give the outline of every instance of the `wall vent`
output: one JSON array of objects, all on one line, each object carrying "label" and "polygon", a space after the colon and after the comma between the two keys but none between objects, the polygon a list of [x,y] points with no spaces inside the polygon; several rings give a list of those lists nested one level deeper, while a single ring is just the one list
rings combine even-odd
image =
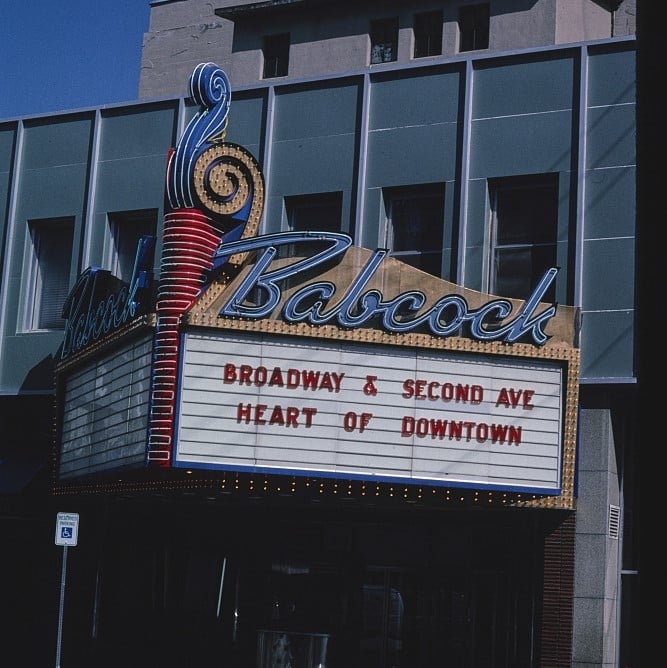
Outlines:
[{"label": "wall vent", "polygon": [[609,537],[615,539],[619,539],[620,533],[620,526],[621,516],[620,507],[615,505],[610,505],[609,508],[608,529],[608,533]]}]

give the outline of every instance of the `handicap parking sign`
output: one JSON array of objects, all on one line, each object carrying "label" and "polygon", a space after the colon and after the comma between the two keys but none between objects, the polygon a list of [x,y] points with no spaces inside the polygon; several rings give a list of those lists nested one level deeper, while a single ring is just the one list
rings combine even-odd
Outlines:
[{"label": "handicap parking sign", "polygon": [[76,546],[78,537],[78,527],[79,517],[78,513],[58,513],[56,525],[55,544],[63,546]]}]

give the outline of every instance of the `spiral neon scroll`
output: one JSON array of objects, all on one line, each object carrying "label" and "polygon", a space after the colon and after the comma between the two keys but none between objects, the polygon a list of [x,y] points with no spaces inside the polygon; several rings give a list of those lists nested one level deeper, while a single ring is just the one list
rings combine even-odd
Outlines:
[{"label": "spiral neon scroll", "polygon": [[191,178],[194,163],[202,152],[211,146],[222,141],[227,123],[231,99],[231,88],[226,73],[218,66],[211,62],[199,64],[195,67],[189,81],[189,93],[193,101],[200,105],[201,109],[190,121],[178,145],[169,162],[167,181],[167,195],[170,206],[174,209],[185,208],[196,208],[198,203],[194,196]]}]

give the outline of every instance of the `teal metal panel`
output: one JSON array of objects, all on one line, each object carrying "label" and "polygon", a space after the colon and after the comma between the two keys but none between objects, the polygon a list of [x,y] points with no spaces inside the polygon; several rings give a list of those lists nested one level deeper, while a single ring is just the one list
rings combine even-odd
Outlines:
[{"label": "teal metal panel", "polygon": [[134,157],[161,156],[166,161],[168,149],[176,144],[177,138],[177,104],[157,105],[124,108],[103,113],[101,131],[99,161],[126,160]]},{"label": "teal metal panel", "polygon": [[485,242],[485,235],[488,212],[488,188],[487,179],[472,179],[468,181],[468,202],[466,236],[466,242],[468,246],[483,246]]},{"label": "teal metal panel", "polygon": [[370,132],[369,139],[367,178],[368,187],[382,187],[452,181],[456,178],[456,164],[458,133],[457,123],[447,123],[428,126],[421,126]]},{"label": "teal metal panel", "polygon": [[115,114],[102,116],[100,132],[101,138],[98,158],[99,172],[96,184],[95,206],[97,211],[118,211],[126,209],[161,207],[164,193],[168,152],[177,143],[177,109],[174,104],[164,107],[150,107],[134,114]]},{"label": "teal metal panel", "polygon": [[152,155],[130,160],[103,161],[98,164],[97,195],[95,202],[95,213],[150,208],[162,208],[164,197],[167,164],[166,156]]},{"label": "teal metal panel", "polygon": [[17,199],[17,224],[23,224],[28,220],[66,216],[82,217],[84,209],[88,183],[89,165],[92,149],[94,117],[91,113],[72,117],[57,117],[36,122],[26,121],[24,133],[22,159],[18,165],[20,172]]},{"label": "teal metal panel", "polygon": [[357,120],[361,91],[359,81],[346,81],[330,82],[326,85],[295,87],[277,91],[275,101],[275,118],[273,132],[273,141],[278,142],[292,140],[301,140],[329,135],[333,136],[354,134],[357,129]]},{"label": "teal metal panel", "polygon": [[6,336],[2,342],[2,354],[0,358],[0,390],[4,392],[35,392],[50,394],[53,390],[53,367],[58,348],[62,342],[63,336],[62,331],[50,331],[32,335]]},{"label": "teal metal panel", "polygon": [[350,223],[347,217],[351,207],[351,195],[356,185],[358,149],[357,125],[360,90],[358,84],[337,82],[329,88],[313,87],[295,87],[281,92],[275,96],[275,121],[273,131],[272,161],[268,171],[270,176],[266,204],[267,231],[277,231],[283,223],[282,218],[283,212],[282,197],[290,195],[336,192],[343,192],[343,229],[349,231]]},{"label": "teal metal panel", "polygon": [[361,228],[361,245],[368,248],[374,249],[384,245],[384,222],[385,218],[382,191],[381,187],[376,187],[367,189],[362,216],[364,222]]},{"label": "teal metal panel", "polygon": [[283,141],[274,145],[272,162],[273,168],[270,187],[272,194],[282,193],[289,195],[348,190],[352,187],[355,170],[355,137],[351,135],[343,136],[325,136],[302,140]]},{"label": "teal metal panel", "polygon": [[586,152],[586,167],[584,197],[584,243],[582,260],[582,377],[633,377],[635,340],[634,313],[635,297],[636,161],[635,48],[610,49],[606,47],[592,48],[587,63],[588,83],[586,125],[584,129]]},{"label": "teal metal panel", "polygon": [[12,165],[14,152],[14,145],[16,133],[16,124],[7,124],[0,127],[0,174],[7,173],[12,169]]},{"label": "teal metal panel", "polygon": [[261,230],[262,234],[284,231],[287,225],[283,215],[283,196],[279,194],[275,196],[266,196],[264,207],[265,214],[264,219],[265,228]]},{"label": "teal metal panel", "polygon": [[369,122],[369,130],[376,130],[448,123],[456,123],[460,114],[460,94],[462,73],[457,70],[447,70],[443,71],[439,70],[424,70],[421,74],[409,73],[396,73],[392,76],[372,77]]},{"label": "teal metal panel", "polygon": [[108,213],[148,209],[163,211],[168,152],[177,143],[178,105],[169,103],[149,106],[127,110],[123,113],[102,114],[100,125],[100,144],[91,217],[93,224],[89,230],[90,264],[101,264],[103,260],[104,240],[108,233]]},{"label": "teal metal panel", "polygon": [[[25,269],[25,249],[28,245],[29,221],[64,217],[71,218],[75,224],[71,257],[62,259],[70,266],[70,282],[72,286],[80,268],[76,260],[80,257],[83,237],[83,221],[89,177],[89,166],[87,161],[70,164],[54,161],[52,148],[64,144],[58,130],[64,129],[66,137],[71,134],[72,125],[57,122],[48,128],[52,133],[46,133],[47,126],[26,127],[25,139],[31,146],[29,159],[18,164],[18,188],[12,242],[5,259],[9,262],[7,297],[5,308],[5,337],[2,344],[8,356],[3,359],[0,382],[3,389],[8,382],[11,390],[25,388],[29,381],[31,391],[51,392],[53,388],[52,376],[48,373],[52,363],[52,357],[62,341],[62,331],[30,333],[21,333],[21,319],[24,304],[20,300],[22,282]],[[82,148],[92,143],[92,126],[83,121],[79,126],[81,134],[74,143],[80,156],[91,154]],[[40,153],[34,150],[36,143],[35,131],[43,141],[50,137],[50,150]],[[43,157],[46,165],[39,165],[37,157]],[[27,164],[33,165],[30,169],[24,169]]]},{"label": "teal metal panel", "polygon": [[583,285],[582,306],[585,311],[614,310],[634,309],[634,283],[636,275],[634,238],[624,238],[588,240],[584,242],[583,263],[585,280]]},{"label": "teal metal panel", "polygon": [[244,147],[248,151],[260,162],[263,158],[264,146],[264,136],[266,125],[266,89],[253,96],[243,94],[235,96],[233,92],[227,129],[226,140]]},{"label": "teal metal panel", "polygon": [[348,135],[344,137],[319,137],[304,141],[285,141],[274,145],[272,177],[266,204],[267,231],[277,231],[283,227],[283,197],[287,195],[296,195],[317,193],[342,192],[342,227],[344,231],[350,231],[351,194],[355,184],[355,135]]},{"label": "teal metal panel", "polygon": [[24,172],[19,182],[17,209],[17,221],[23,221],[64,216],[82,216],[85,208],[89,170],[87,163],[68,164],[37,169],[32,169]]},{"label": "teal metal panel", "polygon": [[588,62],[588,105],[591,107],[626,104],[634,105],[636,98],[636,55],[633,43],[625,49],[618,50],[618,47],[612,50],[607,47],[591,50]]},{"label": "teal metal panel", "polygon": [[636,105],[628,104],[616,106],[589,108],[588,115],[586,167],[590,169],[636,164]]},{"label": "teal metal panel", "polygon": [[372,79],[370,94],[368,154],[366,180],[368,188],[450,181],[455,179],[458,153],[461,75],[458,71],[438,71],[433,73],[407,77],[402,73]]},{"label": "teal metal panel", "polygon": [[[25,161],[17,163],[19,184],[11,248],[7,249],[8,274],[7,299],[4,306],[5,322],[2,362],[0,369],[0,387],[5,391],[31,391],[49,393],[53,390],[52,375],[53,358],[64,334],[60,331],[21,333],[20,321],[23,305],[20,301],[21,289],[24,271],[25,249],[28,245],[29,221],[62,217],[73,218],[74,230],[70,279],[72,284],[79,269],[76,260],[80,256],[83,233],[83,220],[89,176],[88,160],[68,163],[65,156],[58,162],[56,148],[60,147],[71,159],[89,157],[92,134],[89,118],[77,123],[63,122],[58,118],[51,126],[41,123],[37,127],[27,124],[24,135]],[[44,151],[37,150],[42,140],[48,147]],[[77,128],[81,134],[77,137],[73,136]],[[60,129],[64,131],[64,137],[59,134]]]},{"label": "teal metal panel", "polygon": [[567,53],[550,56],[534,56],[535,60],[517,59],[505,59],[483,62],[475,65],[473,93],[472,120],[531,114],[549,113],[555,111],[572,110],[577,81],[578,63],[574,55],[568,57]]},{"label": "teal metal panel", "polygon": [[26,121],[23,145],[22,163],[21,167],[23,171],[76,164],[86,164],[90,157],[91,143],[94,119],[93,113],[79,115],[49,118],[36,121]]},{"label": "teal metal panel", "polygon": [[[2,344],[9,351],[18,340],[24,343],[18,348],[27,352],[21,359],[10,356],[2,369],[2,387],[9,381],[12,388],[22,386],[28,373],[33,383],[39,383],[36,379],[39,374],[31,369],[39,360],[48,359],[62,339],[62,332],[51,332],[28,335],[19,334],[21,307],[19,299],[24,268],[24,250],[28,243],[29,221],[62,217],[73,218],[74,232],[71,269],[72,281],[80,268],[76,262],[80,252],[89,175],[89,161],[92,149],[93,113],[24,122],[22,159],[15,164],[18,185],[12,245],[4,259],[8,264],[9,282],[5,307],[5,339]],[[51,392],[52,382],[32,389]],[[39,351],[32,355],[27,353],[32,347]]]},{"label": "teal metal panel", "polygon": [[484,271],[483,266],[486,250],[486,231],[488,215],[488,188],[486,179],[470,179],[468,185],[466,240],[466,272],[466,287],[481,291]]},{"label": "teal metal panel", "polygon": [[634,236],[636,227],[636,167],[619,167],[618,168],[602,169],[587,172],[585,191],[584,236],[589,239]]},{"label": "teal metal panel", "polygon": [[522,116],[497,117],[474,121],[471,126],[470,178],[506,177],[516,175],[550,173],[570,170],[572,155],[572,113],[569,109],[548,114],[534,114]]},{"label": "teal metal panel", "polygon": [[12,171],[12,167],[16,134],[16,125],[7,125],[0,128],[0,277],[2,274],[2,267],[4,263],[4,247],[2,242],[5,238],[9,200],[10,182]]},{"label": "teal metal panel", "polygon": [[[369,97],[368,140],[365,181],[366,185],[365,215],[369,223],[363,230],[363,243],[372,248],[384,245],[384,220],[383,189],[398,186],[420,185],[430,183],[445,183],[445,199],[444,246],[451,251],[452,246],[456,180],[460,141],[459,116],[461,112],[460,94],[462,73],[457,69],[422,70],[407,77],[404,71],[371,77]],[[452,252],[445,257],[445,275],[449,276],[452,270]]]},{"label": "teal metal panel", "polygon": [[608,378],[630,378],[634,376],[633,362],[634,358],[634,339],[635,317],[633,311],[613,311],[611,312],[585,312],[582,317],[582,327],[580,340],[581,350],[581,367],[580,378],[585,379]]},{"label": "teal metal panel", "polygon": [[465,260],[466,264],[466,279],[465,284],[467,288],[483,291],[484,269],[484,262],[488,254],[484,246],[476,245],[478,246],[466,246],[466,256]]}]

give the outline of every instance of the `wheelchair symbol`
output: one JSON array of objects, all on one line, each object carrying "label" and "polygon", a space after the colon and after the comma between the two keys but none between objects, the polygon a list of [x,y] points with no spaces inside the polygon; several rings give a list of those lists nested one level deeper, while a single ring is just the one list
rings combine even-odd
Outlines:
[{"label": "wheelchair symbol", "polygon": [[71,539],[73,536],[73,532],[72,527],[61,527],[61,538],[66,539]]}]

